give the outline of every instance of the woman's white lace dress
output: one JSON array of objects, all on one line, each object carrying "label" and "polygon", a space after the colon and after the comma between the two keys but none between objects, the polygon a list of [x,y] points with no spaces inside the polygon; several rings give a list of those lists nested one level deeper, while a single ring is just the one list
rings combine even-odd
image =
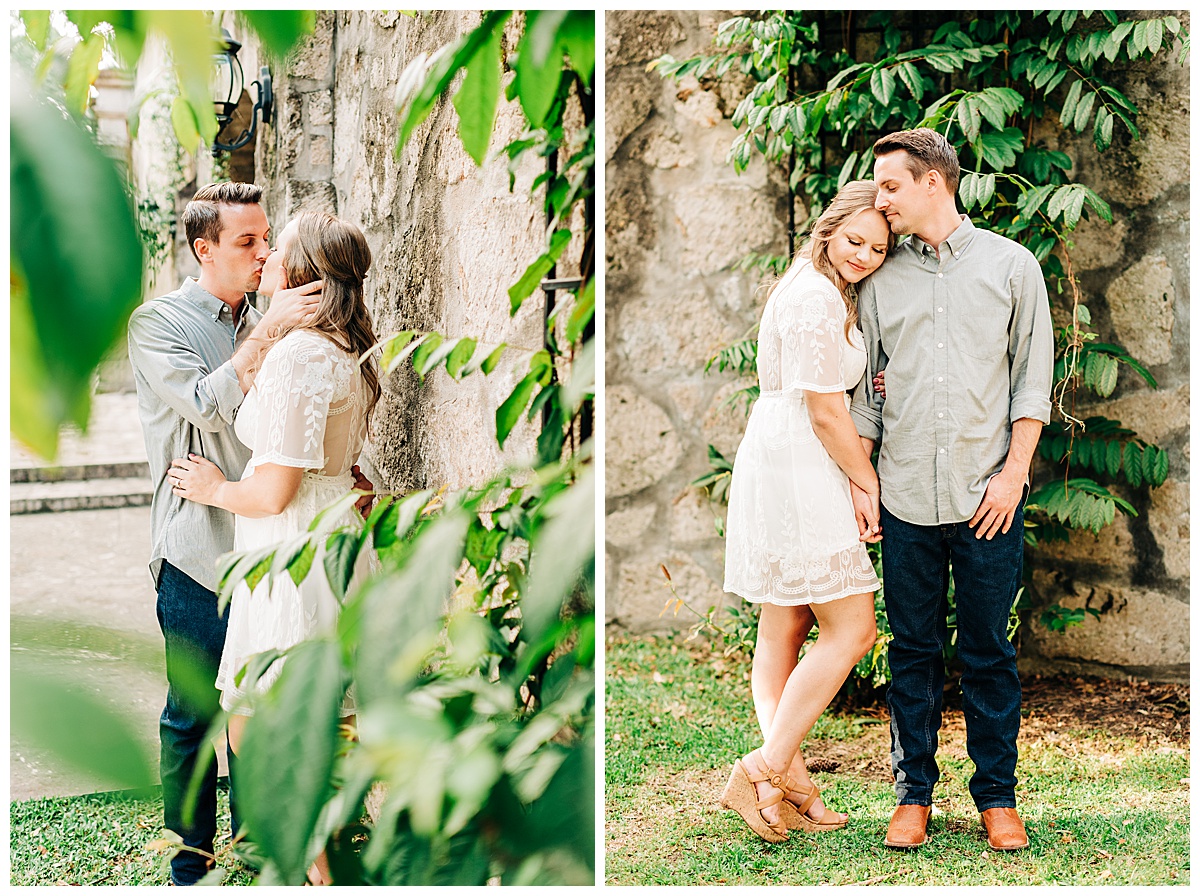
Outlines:
[{"label": "woman's white lace dress", "polygon": [[[351,469],[363,448],[367,427],[367,391],[354,356],[315,331],[301,330],[287,334],[269,350],[235,420],[235,433],[253,452],[242,479],[252,476],[257,466],[268,463],[305,469],[298,493],[281,514],[256,519],[239,516],[235,518],[235,551],[245,551],[278,545],[306,531],[317,513],[353,488]],[[235,676],[254,655],[270,649],[284,649],[310,637],[333,631],[341,605],[324,577],[324,545],[319,546],[309,574],[297,588],[286,573],[263,581],[251,592],[244,581],[237,585],[232,597],[226,639],[217,679],[224,709],[249,715],[253,710],[240,699],[247,693],[235,684]],[[257,691],[265,691],[279,676],[284,660],[280,660],[259,679]],[[365,549],[359,554],[355,576],[365,573],[371,552]],[[343,703],[342,715],[355,713],[352,689]],[[353,521],[354,510],[349,510],[345,522]]]},{"label": "woman's white lace dress", "polygon": [[761,393],[752,410],[736,459],[729,492],[724,589],[753,602],[788,606],[823,602],[876,590],[880,585],[863,542],[859,542],[848,479],[815,435],[803,392],[842,393],[855,386],[865,372],[866,358],[861,332],[852,326],[849,344],[845,336],[846,307],[835,285],[806,262],[792,268],[769,297],[759,329],[757,366]]}]

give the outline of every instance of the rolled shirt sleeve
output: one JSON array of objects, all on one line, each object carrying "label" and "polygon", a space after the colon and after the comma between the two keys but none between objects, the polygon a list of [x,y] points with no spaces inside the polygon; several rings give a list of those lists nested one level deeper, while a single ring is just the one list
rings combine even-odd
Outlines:
[{"label": "rolled shirt sleeve", "polygon": [[210,371],[199,353],[187,344],[183,333],[151,308],[143,307],[130,318],[128,329],[128,342],[131,362],[142,372],[148,386],[169,407],[190,423],[205,432],[216,432],[232,424],[244,397],[232,359]]},{"label": "rolled shirt sleeve", "polygon": [[1009,336],[1010,378],[1010,423],[1026,417],[1047,424],[1050,420],[1054,359],[1053,329],[1045,281],[1035,258],[1026,251],[1015,279],[1013,320]]}]

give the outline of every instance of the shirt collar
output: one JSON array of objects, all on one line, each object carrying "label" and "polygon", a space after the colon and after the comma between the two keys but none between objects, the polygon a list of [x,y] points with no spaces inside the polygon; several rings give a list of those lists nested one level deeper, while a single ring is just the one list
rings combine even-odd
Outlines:
[{"label": "shirt collar", "polygon": [[236,315],[228,304],[201,287],[196,279],[192,277],[186,277],[180,289],[182,295],[205,312],[210,317],[215,320],[223,315],[239,324],[246,315],[251,304],[248,299],[244,299]]},{"label": "shirt collar", "polygon": [[[960,257],[974,237],[977,230],[967,215],[960,215],[961,221],[959,226],[946,238],[946,242],[955,258]],[[926,243],[914,234],[907,243],[919,257],[936,257],[936,248]]]}]

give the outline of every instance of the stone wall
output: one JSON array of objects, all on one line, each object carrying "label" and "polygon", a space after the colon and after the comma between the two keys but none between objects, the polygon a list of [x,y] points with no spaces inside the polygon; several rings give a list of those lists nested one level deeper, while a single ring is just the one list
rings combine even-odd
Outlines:
[{"label": "stone wall", "polygon": [[[645,66],[664,52],[679,58],[710,51],[716,27],[730,12],[615,12],[606,15],[606,216],[607,220],[606,343],[607,620],[632,631],[684,626],[691,617],[659,616],[668,594],[659,564],[669,567],[678,593],[698,610],[739,599],[722,593],[723,545],[703,496],[688,483],[708,470],[705,445],[712,443],[732,460],[744,426],[744,415],[721,405],[740,385],[727,375],[701,373],[706,358],[755,324],[765,298],[756,276],[727,269],[748,252],[786,253],[786,190],[780,174],[757,162],[740,177],[723,161],[734,132],[727,119],[747,86],[736,76],[715,85],[665,81]],[[1093,606],[1102,615],[1064,633],[1048,632],[1032,621],[1023,630],[1022,661],[1028,667],[1186,679],[1189,650],[1188,362],[1189,274],[1189,67],[1174,59],[1133,65],[1113,79],[1141,108],[1141,141],[1118,140],[1110,152],[1098,154],[1087,139],[1045,132],[1075,162],[1074,175],[1113,203],[1116,227],[1089,222],[1079,229],[1072,257],[1101,339],[1122,343],[1148,364],[1160,386],[1155,392],[1124,371],[1112,399],[1084,409],[1113,417],[1171,452],[1171,480],[1160,489],[1116,488],[1139,510],[1137,518],[1120,518],[1097,539],[1085,534],[1030,554],[1034,605]]]},{"label": "stone wall", "polygon": [[[515,190],[509,192],[506,159],[492,159],[478,169],[457,138],[457,115],[449,101],[441,101],[397,156],[398,119],[394,96],[401,72],[422,53],[431,54],[479,23],[479,12],[424,12],[411,17],[392,11],[318,12],[316,30],[284,65],[272,64],[276,95],[276,121],[258,136],[256,181],[264,186],[268,214],[277,230],[302,209],[327,210],[362,227],[374,255],[367,281],[367,298],[379,337],[401,330],[436,330],[447,337],[474,336],[482,347],[506,342],[513,350],[495,373],[455,382],[438,370],[421,385],[406,365],[384,381],[384,398],[376,408],[364,468],[385,489],[464,486],[532,453],[536,430],[526,423],[513,432],[502,455],[495,446],[494,411],[518,379],[518,352],[542,348],[542,293],[536,292],[513,319],[506,291],[544,247],[544,223],[540,198],[531,202],[528,189],[541,168],[531,164],[519,171]],[[516,104],[502,101],[490,150],[492,154],[521,132],[523,119]],[[516,40],[518,23],[510,23],[505,35],[509,46]],[[254,41],[235,34],[252,49]]]}]

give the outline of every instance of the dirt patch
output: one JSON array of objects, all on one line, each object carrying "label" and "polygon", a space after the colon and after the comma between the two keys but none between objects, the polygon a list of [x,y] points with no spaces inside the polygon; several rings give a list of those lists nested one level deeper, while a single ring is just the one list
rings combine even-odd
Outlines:
[{"label": "dirt patch", "polygon": [[1046,730],[1101,729],[1113,735],[1136,738],[1186,747],[1190,742],[1190,686],[1181,684],[1077,677],[1047,677],[1035,676],[1023,680],[1023,735],[1027,730],[1033,737]]}]

